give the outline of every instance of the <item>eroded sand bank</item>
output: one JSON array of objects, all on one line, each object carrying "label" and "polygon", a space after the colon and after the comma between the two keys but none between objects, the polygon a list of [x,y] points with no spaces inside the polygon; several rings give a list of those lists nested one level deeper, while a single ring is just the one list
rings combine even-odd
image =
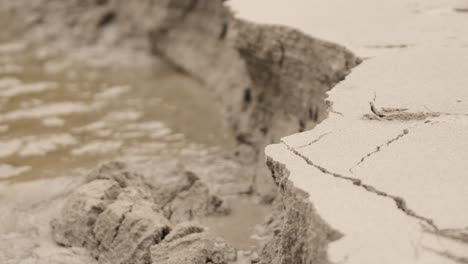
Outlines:
[{"label": "eroded sand bank", "polygon": [[[246,17],[298,27],[304,31],[344,43],[355,52],[367,59],[331,91],[328,98],[331,105],[328,118],[312,130],[284,137],[281,142],[267,147],[268,163],[283,197],[286,210],[283,222],[291,224],[277,237],[276,244],[266,254],[270,263],[465,263],[468,259],[467,220],[467,193],[466,160],[468,148],[466,144],[467,104],[467,34],[468,18],[464,12],[467,1],[331,1],[322,5],[317,1],[297,1],[286,6],[306,15],[288,15],[280,11],[287,7],[280,1],[271,1],[272,10],[260,9],[253,11],[247,2],[239,1],[238,10],[245,10]],[[292,242],[291,237],[300,239]]]},{"label": "eroded sand bank", "polygon": [[[159,159],[132,159],[127,163],[109,163],[96,169],[87,178],[82,171],[74,176],[2,186],[2,211],[12,211],[12,215],[2,215],[0,260],[9,263],[335,263],[466,263],[466,180],[464,174],[466,115],[466,84],[467,18],[463,1],[337,1],[256,2],[234,1],[229,3],[239,16],[259,22],[288,25],[312,35],[344,44],[367,60],[331,92],[327,102],[327,91],[345,78],[360,61],[349,51],[339,46],[309,37],[298,31],[279,26],[258,25],[235,18],[221,1],[48,1],[47,5],[39,0],[2,2],[0,6],[12,15],[8,30],[37,47],[39,56],[51,61],[47,67],[50,72],[59,72],[78,61],[88,66],[123,71],[135,70],[152,73],[167,69],[197,84],[216,104],[234,147],[220,152],[197,148],[170,160],[171,167]],[[263,238],[263,249],[258,253],[245,254],[218,238],[194,221],[209,225],[229,212],[229,197],[235,203],[242,194],[273,202],[274,213],[256,233]],[[97,151],[112,152],[121,146],[115,141],[81,143],[66,133],[49,138],[33,139],[25,137],[4,141],[0,155],[26,155],[63,148],[74,148],[65,155],[78,156]],[[104,106],[100,104],[62,104],[43,107],[35,101],[24,107],[35,111],[17,110],[1,116],[0,134],[13,130],[12,120],[39,119],[45,127],[62,127],[70,111],[82,113]],[[55,90],[56,86],[47,82],[31,86],[14,79],[2,81],[2,99]],[[170,134],[161,124],[137,122],[119,132],[126,137],[137,137],[139,133],[157,135],[142,140],[142,145]],[[113,88],[105,87],[93,97],[98,101],[129,93],[133,87],[118,86]],[[76,133],[96,132],[99,137],[109,137],[109,123],[97,123],[82,127]],[[7,163],[1,167],[3,175],[21,175],[34,169]],[[114,120],[137,120],[138,113],[130,112],[112,114]],[[1,54],[21,51],[24,46],[13,43],[0,47]],[[21,71],[21,65],[10,63],[0,69],[13,74]],[[289,134],[294,134],[267,148],[267,171],[262,148]],[[196,122],[189,117],[186,122],[194,127]],[[181,160],[184,166],[177,166],[173,160]],[[200,152],[212,154],[200,157]]]},{"label": "eroded sand bank", "polygon": [[[126,163],[111,163],[94,170],[90,180],[81,170],[71,176],[2,186],[4,201],[1,206],[13,214],[4,216],[8,225],[2,230],[1,259],[8,263],[93,263],[245,263],[262,261],[255,253],[244,254],[211,235],[206,235],[205,229],[198,224],[181,222],[197,220],[208,225],[210,220],[203,217],[229,213],[229,203],[222,202],[231,199],[234,204],[244,195],[270,202],[275,196],[275,188],[264,164],[263,147],[278,140],[282,136],[311,128],[326,116],[325,92],[343,79],[360,61],[351,52],[337,45],[309,37],[295,30],[279,26],[258,25],[234,18],[222,1],[206,0],[202,1],[150,1],[140,2],[118,1],[38,1],[13,1],[0,4],[7,20],[9,33],[37,49],[36,57],[46,60],[48,74],[60,72],[78,63],[104,71],[138,71],[149,73],[171,71],[187,78],[201,86],[217,104],[226,130],[234,146],[219,152],[198,148],[183,151],[176,159],[139,159],[130,152]],[[58,153],[60,157],[87,155],[91,153],[110,153],[126,147],[118,141],[106,139],[117,129],[122,137],[137,137],[143,132],[142,146],[160,137],[172,136],[160,123],[134,122],[124,131],[105,120],[78,127],[73,133],[88,133],[105,139],[84,144],[71,135],[64,134],[41,140],[22,138],[5,141],[10,150],[5,156],[46,151]],[[39,102],[31,102],[32,109],[9,112],[2,119],[2,130],[9,131],[16,128],[8,122],[39,119],[45,127],[66,127],[66,117],[106,107],[101,102],[132,92],[133,87],[117,86],[111,89],[103,85],[102,92],[91,96],[99,103],[65,103],[44,106]],[[8,84],[5,97],[56,89],[46,85],[14,89]],[[139,120],[139,112],[125,111],[109,116],[115,120]],[[21,73],[21,65],[5,67],[5,73]],[[7,44],[2,50],[9,52],[22,49],[21,45]],[[266,228],[263,241],[268,240],[274,230]],[[196,120],[188,120],[188,125],[197,126]],[[11,175],[14,171],[12,167],[3,167]],[[193,110],[188,107],[181,112]],[[131,149],[141,150],[138,146]]]}]

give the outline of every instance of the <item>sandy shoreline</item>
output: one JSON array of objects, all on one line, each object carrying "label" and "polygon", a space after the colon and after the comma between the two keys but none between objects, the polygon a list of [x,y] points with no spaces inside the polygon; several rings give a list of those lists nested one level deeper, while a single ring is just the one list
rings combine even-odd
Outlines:
[{"label": "sandy shoreline", "polygon": [[[343,47],[306,36],[298,31],[278,26],[258,25],[234,18],[228,8],[218,1],[208,0],[191,6],[189,1],[148,2],[149,5],[120,1],[75,3],[58,1],[46,4],[18,1],[0,4],[3,10],[8,10],[11,23],[9,29],[22,39],[38,48],[37,55],[43,60],[51,60],[46,69],[52,73],[63,71],[75,63],[83,63],[91,67],[106,68],[116,72],[127,69],[146,72],[170,70],[199,82],[217,104],[226,129],[235,142],[233,151],[228,149],[204,158],[188,155],[179,157],[185,166],[168,172],[157,168],[158,159],[142,162],[134,171],[121,168],[109,169],[105,165],[93,171],[105,171],[85,180],[82,171],[77,172],[78,178],[62,178],[12,185],[19,190],[32,186],[37,193],[46,186],[71,180],[71,189],[49,197],[41,197],[41,207],[31,201],[24,204],[24,227],[33,231],[10,233],[6,225],[1,259],[13,263],[68,261],[83,263],[96,260],[100,263],[148,263],[165,260],[169,263],[254,263],[262,260],[258,246],[250,250],[237,250],[205,232],[198,224],[186,224],[181,222],[197,220],[210,224],[205,216],[229,213],[228,202],[225,209],[222,201],[231,199],[235,209],[239,200],[247,198],[248,204],[273,201],[276,189],[264,164],[263,147],[285,135],[310,128],[326,116],[325,92],[346,76],[359,60]],[[75,148],[70,152],[74,157],[102,151],[110,153],[124,147],[116,141],[84,145],[73,139],[66,144],[45,142],[39,149],[54,150],[70,145]],[[9,113],[3,121],[43,117],[42,112],[52,113],[42,123],[47,127],[61,127],[69,113],[59,116],[41,106],[39,101],[38,111]],[[265,245],[280,224],[282,217],[271,216],[263,230],[251,230]],[[162,183],[152,184],[132,184],[144,180],[154,181],[162,175],[170,175],[176,187]],[[119,94],[128,94],[128,90],[104,91],[95,99],[118,98]],[[2,205],[15,212],[19,206],[15,201],[24,194],[20,191],[7,199],[13,202]],[[101,137],[109,137],[103,124],[92,124]],[[139,174],[139,170],[143,176],[132,176],[128,183],[121,178]],[[24,243],[24,239],[31,236],[38,240]],[[36,209],[41,212],[42,221],[37,221]],[[86,125],[73,133],[88,131]],[[232,225],[245,225],[245,219],[240,223],[225,222]],[[54,242],[71,249],[65,250],[51,241],[51,234]],[[136,114],[130,114],[122,118],[139,118]],[[22,153],[25,143],[21,143],[17,153]],[[11,242],[19,245],[14,249],[8,249]],[[138,136],[137,132],[124,134],[129,137]],[[162,197],[172,197],[167,205]],[[163,188],[157,198],[155,189]],[[15,19],[27,15],[27,21]],[[128,248],[129,252],[121,252],[120,247]],[[253,206],[252,210],[258,211],[261,207]],[[8,221],[14,224],[13,216]],[[47,222],[52,222],[52,231]],[[270,254],[267,249],[261,254]],[[79,108],[90,110],[87,106]]]},{"label": "sandy shoreline", "polygon": [[[467,199],[463,167],[466,120],[466,53],[468,45],[466,3],[457,0],[403,1],[292,1],[228,1],[206,0],[128,1],[120,0],[98,1],[21,0],[0,2],[1,24],[9,24],[0,39],[9,41],[0,47],[1,71],[8,78],[0,80],[0,158],[6,157],[0,170],[0,210],[13,212],[0,217],[0,263],[238,263],[466,263],[466,217],[462,203]],[[30,63],[11,54],[19,54],[33,46],[35,58],[44,62],[41,82],[31,85],[19,77]],[[105,73],[133,77],[132,81],[110,85]],[[88,156],[87,165],[68,172],[72,159],[82,162]],[[40,164],[56,178],[37,179]],[[48,135],[29,135],[38,123]],[[125,162],[107,162],[89,172],[98,162],[124,157]],[[36,157],[53,152],[55,164]],[[46,79],[65,73],[65,83]],[[46,101],[65,90],[64,100]],[[26,157],[32,165],[18,163],[17,157]],[[445,182],[438,177],[443,170],[449,171]],[[77,65],[85,65],[90,71],[72,70]],[[112,103],[126,106],[115,112]],[[17,176],[23,182],[9,185]]]}]

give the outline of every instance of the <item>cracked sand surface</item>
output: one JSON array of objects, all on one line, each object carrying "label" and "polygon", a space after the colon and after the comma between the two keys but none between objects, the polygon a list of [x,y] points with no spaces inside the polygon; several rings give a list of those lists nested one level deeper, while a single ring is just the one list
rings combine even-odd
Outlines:
[{"label": "cracked sand surface", "polygon": [[321,218],[333,228],[343,234],[342,238],[329,244],[328,254],[331,261],[338,263],[453,263],[453,262],[426,249],[430,248],[445,252],[449,252],[453,255],[467,258],[467,245],[458,241],[442,237],[426,231],[426,228],[420,220],[407,215],[398,210],[393,200],[356,187],[352,182],[330,176],[309,165],[299,156],[295,155],[283,144],[269,145],[266,151],[269,157],[284,166],[289,173],[288,180],[296,187],[307,191],[310,199]]},{"label": "cracked sand surface", "polygon": [[[283,144],[269,146],[266,151],[268,158],[284,165],[290,174],[288,179],[295,187],[305,191],[310,195],[309,199],[325,222],[343,234],[343,238],[329,244],[329,258],[340,263],[465,263],[468,256],[468,241],[465,236],[468,223],[468,178],[466,174],[466,161],[468,157],[468,91],[466,87],[468,80],[468,49],[429,48],[415,48],[366,61],[328,94],[334,110],[340,112],[343,116],[330,114],[329,118],[312,130],[282,138]],[[373,101],[374,94],[377,94],[375,105],[385,109],[384,113],[399,113],[407,116],[400,118],[378,117],[368,103]],[[450,229],[455,236],[448,235]],[[368,119],[365,115],[377,117]]]},{"label": "cracked sand surface", "polygon": [[[466,1],[451,0],[443,1],[373,1],[361,0],[350,2],[331,0],[325,4],[318,1],[297,1],[287,6],[296,10],[293,15],[284,14],[285,4],[280,1],[268,1],[269,10],[248,10],[248,1],[239,0],[232,5],[239,10],[241,16],[263,22],[285,24],[296,27],[307,33],[343,44],[367,59],[328,93],[330,105],[328,118],[312,130],[282,138],[282,143],[266,147],[266,156],[288,211],[297,210],[293,201],[304,199],[290,194],[302,191],[315,211],[302,213],[306,218],[318,217],[342,234],[341,238],[327,243],[329,260],[335,263],[468,263],[468,178],[466,174],[468,151],[468,89],[468,55],[466,31],[468,17],[457,10],[459,6],[466,6]],[[302,249],[322,248],[305,239],[298,239]],[[308,227],[320,235],[323,225]],[[318,262],[307,258],[303,263]],[[299,230],[303,228],[299,223],[295,228]],[[258,5],[268,4],[259,0]]]},{"label": "cracked sand surface", "polygon": [[[330,100],[334,102],[333,107],[344,113],[344,117],[331,116],[314,130],[284,138],[284,142],[297,152],[319,166],[347,178],[355,179],[386,193],[404,199],[408,207],[429,219],[433,219],[435,225],[442,229],[449,228],[465,228],[468,224],[468,213],[463,208],[468,200],[468,180],[465,176],[465,161],[468,157],[468,136],[466,132],[468,120],[462,113],[468,113],[468,104],[451,100],[444,103],[439,100],[451,93],[462,99],[468,98],[468,92],[462,88],[468,79],[459,69],[468,69],[468,50],[461,49],[457,52],[433,53],[442,57],[433,57],[433,64],[427,64],[427,68],[437,67],[440,60],[452,59],[453,63],[445,64],[446,71],[452,71],[451,76],[441,72],[423,80],[410,78],[414,74],[427,70],[415,64],[407,64],[413,57],[422,55],[422,50],[410,50],[392,56],[393,71],[392,79],[401,81],[390,86],[383,82],[372,89],[365,89],[373,72],[384,71],[389,58],[378,58],[365,63],[330,93]],[[453,112],[457,115],[430,116],[426,119],[385,121],[367,120],[359,117],[371,112],[368,105],[373,93],[387,95],[377,97],[378,103],[387,107],[407,108],[409,112],[418,112],[422,106],[441,112]],[[330,131],[330,125],[343,127],[339,133],[334,133],[306,148],[298,148],[304,140],[314,140],[321,135],[320,131]],[[422,94],[433,94],[432,99],[422,96],[406,97],[406,88],[410,86],[423,88]],[[358,98],[353,102],[339,101],[352,91],[369,95]],[[445,80],[446,85],[442,86],[431,85],[432,78],[440,83]],[[457,75],[456,81],[449,80]],[[351,167],[353,173],[348,172]]]}]

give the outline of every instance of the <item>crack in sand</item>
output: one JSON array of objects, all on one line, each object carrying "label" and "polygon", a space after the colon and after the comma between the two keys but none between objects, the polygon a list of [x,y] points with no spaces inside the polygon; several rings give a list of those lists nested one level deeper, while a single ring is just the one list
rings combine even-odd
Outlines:
[{"label": "crack in sand", "polygon": [[331,171],[314,163],[308,158],[300,153],[295,149],[286,143],[287,142],[281,141],[286,147],[289,150],[294,154],[304,160],[308,164],[320,170],[322,173],[330,175],[334,177],[350,181],[356,186],[363,188],[367,191],[383,197],[387,197],[393,200],[398,208],[404,213],[410,217],[418,219],[432,228],[437,231],[440,230],[437,226],[432,219],[422,216],[416,213],[411,209],[407,206],[406,202],[403,198],[389,194],[383,191],[379,190],[372,186],[366,184],[362,182],[362,180],[349,177]]},{"label": "crack in sand", "polygon": [[375,106],[375,96],[374,98],[374,102],[369,102],[372,114],[369,113],[362,116],[366,120],[389,121],[420,121],[438,117],[443,116],[468,116],[468,114],[462,113],[436,112],[424,106],[429,112],[409,112],[407,108],[399,108],[385,107],[379,108]]},{"label": "crack in sand", "polygon": [[436,231],[432,230],[425,231],[434,235],[446,238],[464,244],[468,245],[468,228],[464,229],[444,229]]},{"label": "crack in sand", "polygon": [[461,257],[450,253],[449,251],[442,251],[438,250],[428,247],[424,246],[423,248],[426,250],[438,255],[446,258],[456,263],[463,264],[468,264],[468,258]]},{"label": "crack in sand", "polygon": [[363,164],[365,160],[376,154],[382,150],[382,148],[386,146],[388,148],[392,144],[405,136],[409,133],[409,128],[405,128],[407,129],[403,129],[402,133],[399,134],[395,137],[380,145],[378,145],[374,151],[370,152],[361,158],[359,162],[349,169],[350,174],[354,174],[354,170],[357,166],[358,167]]},{"label": "crack in sand", "polygon": [[307,147],[312,145],[316,143],[326,136],[332,133],[333,132],[328,132],[326,133],[325,133],[319,136],[314,140],[312,142],[302,145],[296,148],[298,148],[298,149]]}]

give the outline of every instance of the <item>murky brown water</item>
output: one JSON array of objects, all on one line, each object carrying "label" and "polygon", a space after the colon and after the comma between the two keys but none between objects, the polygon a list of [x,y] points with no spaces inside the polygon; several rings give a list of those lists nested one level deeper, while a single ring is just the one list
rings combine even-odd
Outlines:
[{"label": "murky brown water", "polygon": [[[11,42],[0,42],[0,184],[9,184],[68,175],[80,175],[102,162],[110,159],[133,160],[149,160],[154,158],[170,160],[176,160],[183,151],[215,154],[231,146],[230,136],[222,128],[221,118],[209,94],[194,81],[174,72],[166,71],[151,75],[137,72],[127,73],[88,68],[77,64],[57,72],[57,64],[39,58],[35,50],[21,43]],[[256,224],[261,223],[268,210],[247,199],[232,202],[233,212],[230,217],[214,217],[201,220],[214,233],[223,237],[230,243],[241,249],[250,249],[256,243],[250,237]]]},{"label": "murky brown water", "polygon": [[72,168],[83,168],[93,166],[100,161],[131,155],[172,155],[183,148],[196,146],[200,148],[207,148],[227,145],[227,139],[215,107],[211,102],[208,95],[195,82],[176,73],[166,72],[153,76],[98,71],[77,66],[59,73],[50,73],[51,65],[34,58],[21,43],[8,43],[0,47],[0,179],[20,181],[61,175]]},{"label": "murky brown water", "polygon": [[229,217],[217,216],[208,217],[199,221],[204,225],[208,227],[211,232],[215,234],[221,234],[224,239],[230,243],[230,244],[238,249],[247,250],[256,250],[258,240],[263,238],[255,238],[255,229],[258,224],[262,223],[265,217],[271,211],[270,206],[262,205],[257,204],[248,199],[244,199],[240,199],[230,200],[231,213]]}]

